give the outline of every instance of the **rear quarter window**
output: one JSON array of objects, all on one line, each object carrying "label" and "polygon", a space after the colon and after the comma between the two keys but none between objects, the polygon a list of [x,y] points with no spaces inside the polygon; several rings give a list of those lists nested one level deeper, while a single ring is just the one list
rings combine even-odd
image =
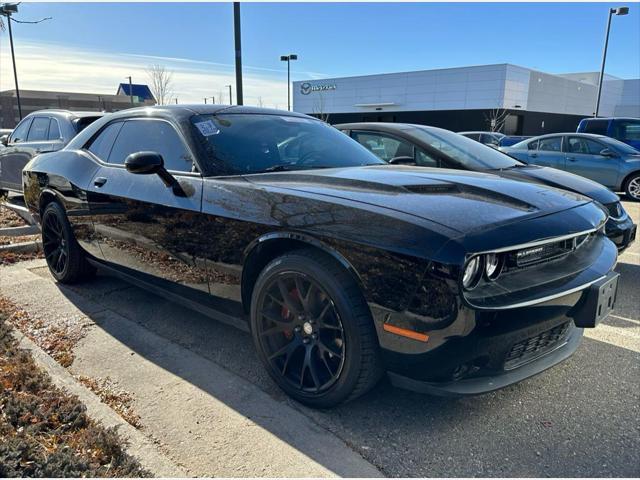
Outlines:
[{"label": "rear quarter window", "polygon": [[102,117],[98,116],[94,116],[96,117],[88,116],[90,117],[85,117],[79,118],[74,121],[74,126],[78,134],[80,132],[92,123]]}]

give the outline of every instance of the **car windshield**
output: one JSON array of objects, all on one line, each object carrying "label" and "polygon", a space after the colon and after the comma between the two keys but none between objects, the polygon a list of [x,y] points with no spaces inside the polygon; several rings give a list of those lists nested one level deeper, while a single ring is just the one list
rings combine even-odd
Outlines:
[{"label": "car windshield", "polygon": [[626,155],[640,155],[640,151],[633,147],[619,140],[609,137],[601,138],[602,141],[612,146],[616,150],[620,153]]},{"label": "car windshield", "polygon": [[214,175],[231,175],[278,171],[286,171],[385,164],[385,163],[355,141],[326,123],[310,118],[268,114],[222,114],[218,115],[197,115],[190,119],[197,139],[204,145],[210,169]]},{"label": "car windshield", "polygon": [[427,129],[416,126],[409,131],[422,141],[428,144],[442,153],[466,169],[474,170],[493,169],[502,169],[516,167],[524,164],[497,150],[461,135],[442,129],[437,129],[433,128]]}]

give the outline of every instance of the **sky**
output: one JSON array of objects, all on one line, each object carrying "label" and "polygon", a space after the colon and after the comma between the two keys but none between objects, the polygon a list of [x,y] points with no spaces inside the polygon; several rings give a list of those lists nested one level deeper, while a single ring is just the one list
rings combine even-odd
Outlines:
[{"label": "sky", "polygon": [[[286,64],[280,61],[280,54],[297,53],[299,60],[292,63],[292,80],[299,80],[500,63],[510,63],[551,73],[599,71],[608,10],[614,4],[592,3],[243,3],[241,8],[245,103],[286,109]],[[232,3],[22,3],[15,18],[21,20],[53,19],[37,24],[12,24],[20,88],[95,93],[115,93],[118,84],[131,74],[135,83],[149,83],[145,69],[152,64],[161,64],[173,73],[174,93],[180,103],[203,102],[204,97],[216,96],[216,103],[228,103],[228,83],[235,87]],[[640,3],[629,2],[630,15],[613,17],[606,68],[606,73],[623,78],[640,78]],[[7,31],[0,33],[0,91],[14,88]]]}]

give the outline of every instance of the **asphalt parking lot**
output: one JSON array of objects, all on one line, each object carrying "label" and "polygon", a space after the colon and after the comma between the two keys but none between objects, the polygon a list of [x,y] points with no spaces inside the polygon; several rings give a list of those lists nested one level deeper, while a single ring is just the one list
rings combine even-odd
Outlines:
[{"label": "asphalt parking lot", "polygon": [[[69,289],[80,298],[86,299],[135,323],[143,334],[136,336],[136,345],[128,345],[133,351],[144,350],[145,333],[188,350],[193,357],[216,364],[232,374],[230,378],[241,378],[258,387],[283,408],[293,408],[342,441],[387,476],[499,476],[574,477],[607,476],[640,477],[640,273],[640,241],[636,243],[619,258],[618,272],[622,273],[617,308],[603,325],[588,333],[575,355],[560,365],[536,377],[494,393],[471,398],[447,399],[421,395],[396,389],[384,382],[363,398],[330,411],[313,411],[292,403],[271,382],[255,355],[250,338],[247,334],[183,308],[136,287],[102,275],[91,283]],[[84,309],[84,313],[113,337],[122,340],[117,324],[99,323],[100,312]],[[624,202],[636,223],[640,223],[640,203]],[[186,417],[207,413],[189,411],[189,403],[185,403],[182,412]],[[50,279],[48,272],[41,266],[33,270],[42,278]],[[188,373],[174,370],[177,381],[188,378]],[[335,466],[324,464],[335,471]]]}]

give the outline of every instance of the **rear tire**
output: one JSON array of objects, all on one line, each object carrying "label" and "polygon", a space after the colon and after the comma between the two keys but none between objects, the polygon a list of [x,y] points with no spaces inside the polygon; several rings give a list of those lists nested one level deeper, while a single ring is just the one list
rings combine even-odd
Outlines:
[{"label": "rear tire", "polygon": [[41,224],[42,228],[42,242],[47,264],[51,273],[58,282],[66,284],[72,284],[92,277],[96,270],[86,259],[86,255],[77,242],[65,212],[60,204],[53,202],[48,204],[43,212]]},{"label": "rear tire", "polygon": [[625,183],[624,189],[627,196],[633,200],[640,201],[640,172],[632,175]]},{"label": "rear tire", "polygon": [[331,257],[312,249],[302,249],[277,258],[265,267],[256,281],[251,304],[251,331],[258,355],[272,378],[284,392],[301,403],[318,408],[329,408],[358,397],[374,387],[383,374],[377,337],[370,311],[359,287],[350,274]]}]

